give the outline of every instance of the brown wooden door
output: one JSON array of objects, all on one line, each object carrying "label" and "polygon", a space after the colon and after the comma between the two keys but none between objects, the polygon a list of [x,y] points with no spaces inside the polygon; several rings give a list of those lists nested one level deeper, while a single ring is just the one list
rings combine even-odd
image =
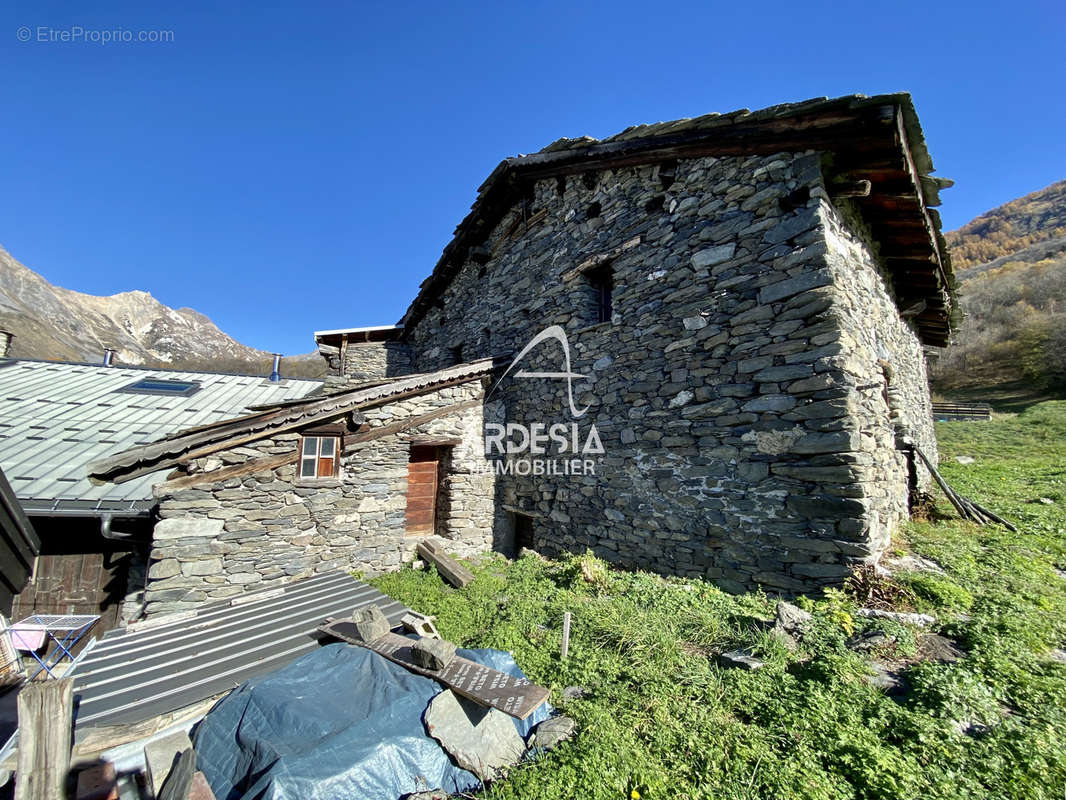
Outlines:
[{"label": "brown wooden door", "polygon": [[406,518],[406,531],[408,535],[429,535],[435,532],[439,463],[435,448],[413,448],[409,464]]},{"label": "brown wooden door", "polygon": [[101,618],[96,627],[97,632],[106,631],[116,626],[122,600],[125,595],[128,555],[123,553],[84,553],[80,554],[42,555],[37,557],[32,577],[23,592],[16,596],[12,613],[13,622],[33,614],[99,614]]}]

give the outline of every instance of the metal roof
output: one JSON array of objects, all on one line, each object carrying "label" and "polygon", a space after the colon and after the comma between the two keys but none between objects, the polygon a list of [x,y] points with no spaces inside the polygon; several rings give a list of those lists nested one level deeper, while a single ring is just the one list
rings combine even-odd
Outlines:
[{"label": "metal roof", "polygon": [[394,628],[409,609],[340,570],[289,583],[276,589],[246,594],[227,601],[203,607],[191,616],[177,615],[171,623],[160,617],[157,627],[110,631],[87,650],[68,675],[74,677],[76,735],[90,727],[133,724],[183,708],[234,688],[250,678],[279,668],[317,648],[322,635],[315,630],[328,617],[348,616],[355,610],[375,603],[380,606]]},{"label": "metal roof", "polygon": [[[0,465],[28,513],[74,512],[142,514],[153,505],[152,486],[164,478],[164,470],[121,484],[90,482],[86,465],[107,456],[161,439],[176,432],[240,415],[249,406],[307,397],[322,386],[321,380],[287,379],[275,384],[262,377],[218,373],[162,370],[0,358]],[[144,379],[197,382],[201,389],[187,396],[121,391]]]},{"label": "metal roof", "polygon": [[245,443],[326,419],[332,419],[359,409],[388,402],[395,398],[427,393],[442,387],[486,377],[506,362],[498,358],[487,358],[446,368],[433,372],[405,376],[386,382],[321,397],[308,398],[304,403],[285,404],[227,421],[203,426],[194,431],[170,436],[158,442],[141,444],[112,456],[96,460],[88,466],[92,475],[118,481],[140,481],[140,471],[172,466],[209,450],[223,449],[224,443],[240,435]]}]

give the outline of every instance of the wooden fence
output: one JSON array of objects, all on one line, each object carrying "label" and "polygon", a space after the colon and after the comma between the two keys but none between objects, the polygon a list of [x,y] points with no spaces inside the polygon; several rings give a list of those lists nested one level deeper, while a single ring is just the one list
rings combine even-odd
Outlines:
[{"label": "wooden fence", "polygon": [[934,420],[939,421],[989,421],[991,417],[991,406],[987,404],[932,403],[932,408]]}]

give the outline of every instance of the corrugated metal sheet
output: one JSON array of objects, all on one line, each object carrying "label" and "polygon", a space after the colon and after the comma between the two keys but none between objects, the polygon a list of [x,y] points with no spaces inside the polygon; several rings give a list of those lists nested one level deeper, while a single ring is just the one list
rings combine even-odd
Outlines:
[{"label": "corrugated metal sheet", "polygon": [[[166,472],[154,473],[123,484],[89,482],[87,464],[109,455],[152,442],[179,431],[237,416],[249,406],[303,398],[320,388],[322,380],[286,379],[274,385],[262,377],[16,360],[0,362],[7,365],[0,371],[0,463],[17,495],[32,513],[48,508],[74,507],[70,501],[91,501],[96,509],[135,508],[152,498],[151,488]],[[123,392],[119,390],[145,378],[198,382],[201,389],[188,397]]]},{"label": "corrugated metal sheet", "polygon": [[243,596],[238,606],[229,601],[200,608],[194,616],[136,632],[112,631],[95,643],[69,674],[75,678],[76,732],[99,726],[135,723],[188,706],[235,687],[250,678],[277,669],[320,646],[315,628],[327,617],[348,617],[356,608],[378,604],[395,627],[408,608],[342,572],[335,571],[284,585],[279,596],[269,596],[277,590],[262,592],[264,599],[254,600],[255,593]]}]

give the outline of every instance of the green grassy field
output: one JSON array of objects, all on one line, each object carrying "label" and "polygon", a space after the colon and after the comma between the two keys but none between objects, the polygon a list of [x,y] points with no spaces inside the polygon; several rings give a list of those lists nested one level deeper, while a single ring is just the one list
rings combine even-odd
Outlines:
[{"label": "green grassy field", "polygon": [[[955,640],[966,655],[955,663],[916,662],[918,629],[858,618],[855,590],[800,600],[815,616],[797,652],[791,652],[765,628],[776,602],[762,593],[730,596],[707,583],[611,570],[588,555],[549,563],[531,555],[511,563],[497,557],[475,566],[477,580],[461,592],[445,586],[433,572],[400,571],[373,581],[381,590],[436,618],[443,635],[465,646],[509,649],[532,680],[552,688],[552,703],[580,723],[577,737],[481,793],[487,798],[1066,798],[1066,667],[1049,654],[1066,643],[1066,581],[1055,569],[1066,570],[1066,402],[1047,402],[990,423],[949,423],[938,426],[944,475],[955,488],[1018,523],[1019,533],[960,522],[943,499],[933,521],[912,523],[900,534],[898,547],[938,561],[947,574],[901,573],[872,587],[899,609],[930,612],[939,620],[933,629]],[[865,683],[869,657],[846,647],[847,636],[875,626],[897,639],[872,655],[901,666],[908,690],[894,699]],[[719,652],[750,645],[768,664],[755,672],[722,669],[715,662]],[[574,613],[570,659],[559,660],[562,612]],[[588,697],[563,701],[560,691],[571,684],[590,688]],[[972,456],[977,463],[959,465],[956,455]]]}]

